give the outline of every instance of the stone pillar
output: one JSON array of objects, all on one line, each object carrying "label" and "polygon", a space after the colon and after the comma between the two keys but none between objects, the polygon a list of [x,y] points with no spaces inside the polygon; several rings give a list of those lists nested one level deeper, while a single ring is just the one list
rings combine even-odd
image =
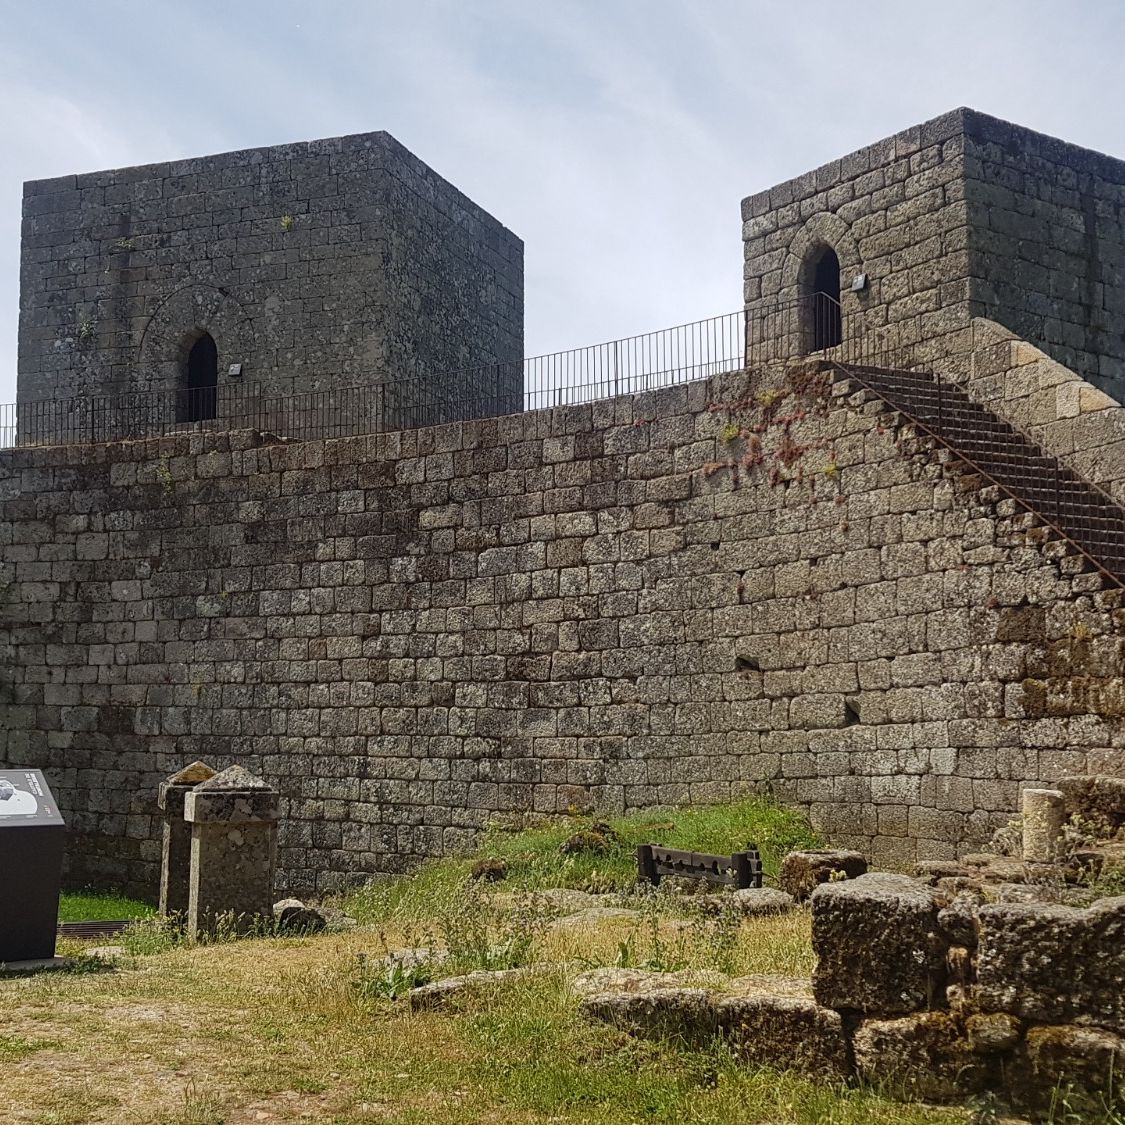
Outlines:
[{"label": "stone pillar", "polygon": [[1064,795],[1061,791],[1049,789],[1024,789],[1022,793],[1022,856],[1025,862],[1038,863],[1054,863],[1059,856],[1065,812],[1064,807]]},{"label": "stone pillar", "polygon": [[240,766],[234,766],[197,785],[187,794],[184,806],[185,821],[191,826],[191,845],[188,912],[188,934],[193,937],[214,931],[220,918],[237,932],[251,932],[258,923],[272,918],[273,890],[277,846],[278,792]]},{"label": "stone pillar", "polygon": [[158,805],[164,815],[159,896],[159,910],[162,915],[186,914],[188,902],[191,830],[184,820],[184,803],[186,796],[196,785],[215,776],[215,771],[202,762],[196,761],[159,784]]}]

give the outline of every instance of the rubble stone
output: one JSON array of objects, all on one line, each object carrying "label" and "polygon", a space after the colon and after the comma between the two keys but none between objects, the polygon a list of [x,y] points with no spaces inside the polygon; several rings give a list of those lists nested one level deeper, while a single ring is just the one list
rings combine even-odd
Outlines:
[{"label": "rubble stone", "polygon": [[743,1062],[754,1066],[765,1065],[838,1079],[846,1076],[850,1069],[848,1043],[843,1021],[839,1013],[816,1003],[808,980],[763,978],[741,978],[731,983],[737,994],[718,998],[715,1003],[717,1027]]},{"label": "rubble stone", "polygon": [[1054,1023],[1081,1022],[1125,1032],[1125,895],[1100,901],[1085,909],[1043,904],[990,904],[980,909],[976,996],[983,1009],[999,1011],[1030,1020]]},{"label": "rubble stone", "polygon": [[824,849],[789,852],[783,859],[778,880],[780,888],[798,901],[806,900],[818,885],[839,877],[841,872],[845,878],[854,878],[867,872],[867,861],[861,853],[853,851]]},{"label": "rubble stone", "polygon": [[276,860],[279,793],[241,766],[233,766],[198,784],[185,795],[184,816],[192,831],[187,927],[190,937],[213,931],[222,923],[237,932],[249,932],[273,917],[273,888]]},{"label": "rubble stone", "polygon": [[968,874],[968,869],[962,864],[955,860],[924,860],[915,865],[912,872],[915,877],[934,886],[938,885],[939,880],[949,878],[962,878]]},{"label": "rubble stone", "polygon": [[969,947],[975,947],[977,943],[977,929],[975,905],[970,901],[958,898],[938,912],[938,923],[942,932],[951,944]]},{"label": "rubble stone", "polygon": [[1004,1013],[975,1013],[968,1016],[965,1021],[966,1034],[971,1049],[978,1053],[986,1054],[1008,1050],[1019,1041],[1022,1025],[1018,1019]]},{"label": "rubble stone", "polygon": [[974,968],[972,951],[964,946],[954,945],[947,948],[946,955],[947,978],[949,982],[966,986],[972,984],[974,979]]},{"label": "rubble stone", "polygon": [[938,924],[939,899],[934,890],[904,875],[866,874],[853,880],[821,884],[812,895],[812,944],[818,960],[813,979],[817,1002],[834,1009],[886,1014],[906,1013],[938,1005],[943,994],[945,943]]},{"label": "rubble stone", "polygon": [[1125,824],[1125,778],[1098,775],[1064,778],[1057,783],[1056,788],[1063,793],[1066,815],[1094,824],[1107,836]]},{"label": "rubble stone", "polygon": [[860,1077],[883,1088],[928,1101],[950,1101],[985,1088],[989,1073],[979,1056],[974,1053],[956,1018],[948,1012],[920,1012],[896,1019],[869,1019],[862,1022],[854,1033],[853,1044],[856,1069]]},{"label": "rubble stone", "polygon": [[1064,797],[1061,791],[1054,789],[1025,788],[1022,793],[1022,858],[1028,863],[1052,863],[1057,858],[1061,841],[1064,818]]},{"label": "rubble stone", "polygon": [[451,1001],[471,991],[495,983],[528,975],[536,966],[525,966],[504,970],[480,970],[461,976],[447,978],[411,989],[407,996],[412,1010],[434,1010],[446,1007]]},{"label": "rubble stone", "polygon": [[1096,1121],[1114,1120],[1113,1113],[1125,1110],[1125,1089],[1120,1078],[1125,1071],[1125,1038],[1102,1029],[1069,1025],[1032,1027],[1008,1064],[1008,1092],[1015,1107],[1028,1112],[1049,1113],[1065,1102],[1069,1120]]},{"label": "rubble stone", "polygon": [[748,916],[754,916],[786,913],[794,908],[795,900],[789,893],[773,888],[745,888],[733,892],[730,896],[741,913]]},{"label": "rubble stone", "polygon": [[276,927],[282,933],[308,934],[322,932],[328,925],[327,917],[318,909],[308,906],[299,899],[289,898],[275,903],[273,907],[273,915]]},{"label": "rubble stone", "polygon": [[609,991],[587,996],[580,1005],[584,1014],[641,1037],[677,1039],[689,1043],[703,1043],[713,1036],[717,1028],[715,1004],[710,991],[700,988],[674,987],[655,987],[628,991]]},{"label": "rubble stone", "polygon": [[1067,886],[1060,881],[1061,872],[1056,868],[1052,871],[1053,881],[1041,883],[1001,883],[991,885],[986,893],[988,901],[998,903],[1038,903],[1072,905],[1084,905],[1088,895],[1082,888]]},{"label": "rubble stone", "polygon": [[670,972],[612,967],[603,967],[586,971],[575,977],[571,984],[571,989],[581,996],[590,996],[612,992],[627,992],[640,993],[688,987],[718,988],[725,989],[732,985],[732,979],[723,974],[711,971],[683,970]]},{"label": "rubble stone", "polygon": [[1024,882],[1026,866],[1022,858],[1004,856],[993,853],[971,853],[963,856],[962,861],[971,876],[990,883],[1003,882]]},{"label": "rubble stone", "polygon": [[438,965],[448,960],[448,952],[443,949],[428,947],[405,947],[389,951],[382,959],[383,967],[390,968],[396,965],[403,970],[410,970],[432,965]]},{"label": "rubble stone", "polygon": [[162,852],[158,908],[161,915],[185,915],[188,908],[191,843],[191,829],[184,819],[184,804],[186,796],[195,786],[215,776],[215,770],[201,761],[195,761],[164,780],[159,786],[157,804],[162,814]]}]

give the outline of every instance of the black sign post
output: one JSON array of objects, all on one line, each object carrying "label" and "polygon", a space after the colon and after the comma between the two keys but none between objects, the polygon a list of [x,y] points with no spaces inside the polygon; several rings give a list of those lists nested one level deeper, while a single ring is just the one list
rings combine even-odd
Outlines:
[{"label": "black sign post", "polygon": [[3,904],[0,908],[0,964],[52,959],[55,954],[61,874],[65,839],[65,824],[41,771],[32,769],[0,769],[0,894]]}]

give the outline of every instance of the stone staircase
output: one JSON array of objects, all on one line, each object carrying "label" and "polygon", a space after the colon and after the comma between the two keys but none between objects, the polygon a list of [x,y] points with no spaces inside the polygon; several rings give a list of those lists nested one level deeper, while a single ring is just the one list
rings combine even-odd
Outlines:
[{"label": "stone staircase", "polygon": [[1125,587],[1125,510],[1097,486],[1088,483],[1002,419],[970,399],[958,385],[925,372],[840,363],[832,363],[835,372],[872,393],[966,463],[988,483],[996,485],[1034,515],[1114,584]]}]

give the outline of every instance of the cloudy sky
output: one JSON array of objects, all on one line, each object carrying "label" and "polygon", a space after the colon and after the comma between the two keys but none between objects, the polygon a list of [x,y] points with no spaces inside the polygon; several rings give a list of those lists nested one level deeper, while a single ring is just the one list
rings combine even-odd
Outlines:
[{"label": "cloudy sky", "polygon": [[0,0],[0,403],[14,398],[21,183],[28,179],[384,128],[521,236],[526,242],[526,321],[528,354],[584,344],[733,310],[740,304],[740,198],[957,105],[968,105],[1103,151],[1125,156],[1125,99],[1116,96],[1125,49],[1125,6],[1118,0],[951,0],[922,4],[883,0],[186,0]]}]

